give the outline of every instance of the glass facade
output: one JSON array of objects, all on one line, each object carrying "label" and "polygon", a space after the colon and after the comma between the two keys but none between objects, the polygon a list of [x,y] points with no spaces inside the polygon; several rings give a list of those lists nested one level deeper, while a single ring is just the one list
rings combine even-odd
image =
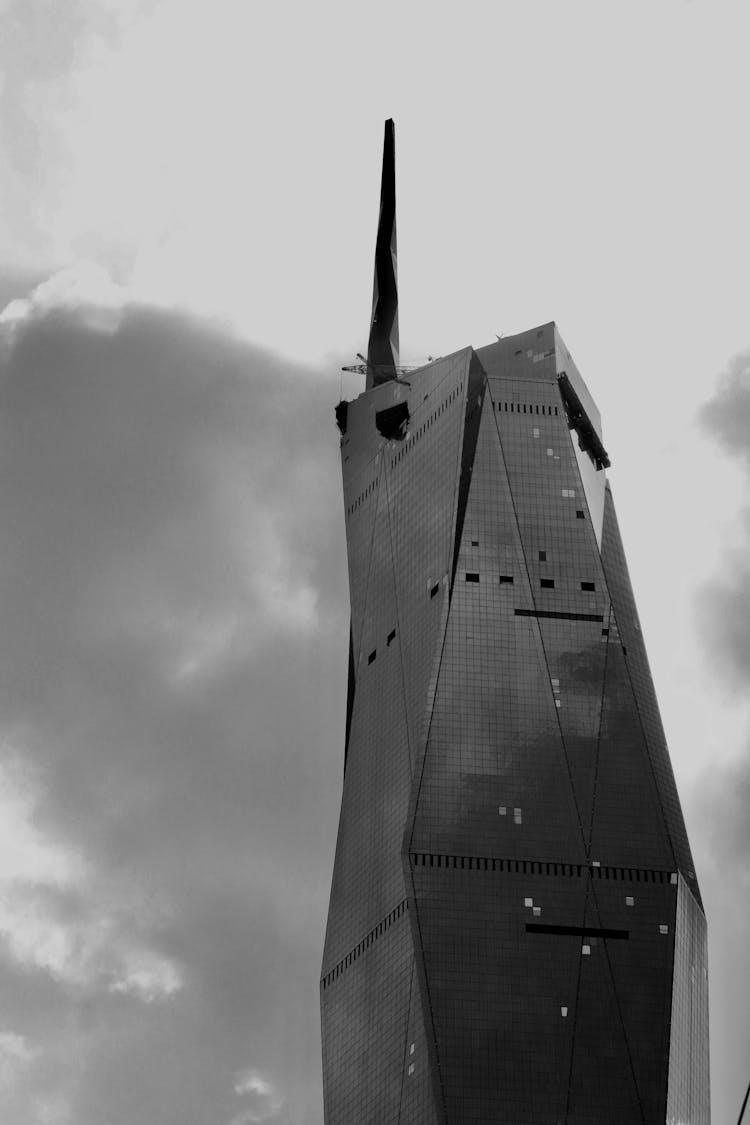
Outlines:
[{"label": "glass facade", "polygon": [[[708,1122],[705,921],[605,473],[599,414],[553,323],[474,351],[471,347],[367,391],[348,405],[341,438],[352,618],[344,788],[321,982],[326,1125],[361,1123],[488,1123]],[[382,418],[406,419],[394,437]]]}]

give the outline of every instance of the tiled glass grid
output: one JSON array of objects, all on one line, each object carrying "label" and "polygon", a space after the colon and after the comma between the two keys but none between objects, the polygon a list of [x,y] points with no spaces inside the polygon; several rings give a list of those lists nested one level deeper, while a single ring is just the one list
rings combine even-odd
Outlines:
[{"label": "tiled glass grid", "polygon": [[[399,644],[386,645],[386,636],[397,615],[388,530],[388,514],[384,487],[380,492],[374,528],[367,599],[369,611],[359,635],[364,638],[356,658],[356,684],[325,949],[323,975],[404,897],[400,858],[401,840],[407,812],[411,778]],[[376,658],[368,662],[373,650]]]},{"label": "tiled glass grid", "polygon": [[705,917],[684,879],[679,877],[675,925],[675,950],[672,1007],[672,1033],[669,1061],[669,1085],[667,1107],[667,1124],[689,1122],[693,1125],[710,1125],[707,950]]},{"label": "tiled glass grid", "polygon": [[635,895],[626,895],[617,882],[592,879],[586,905],[586,923],[622,929],[628,933],[627,941],[591,940],[589,956],[582,963],[577,999],[575,1042],[569,1098],[569,1121],[592,1118],[604,1121],[664,1121],[668,1049],[673,936],[663,934],[660,928],[673,914],[677,888],[672,882],[639,886]]},{"label": "tiled glass grid", "polygon": [[469,353],[462,353],[449,364],[443,360],[440,379],[429,392],[414,378],[412,396],[415,402],[409,429],[415,436],[402,444],[394,443],[388,480],[391,537],[398,603],[400,636],[409,722],[410,745],[414,756],[424,735],[424,717],[427,689],[439,648],[439,635],[443,621],[452,551],[459,464],[468,386]]},{"label": "tiled glass grid", "polygon": [[[326,1125],[350,1125],[354,1122],[398,1122],[403,1088],[408,1065],[406,1058],[410,1018],[410,995],[413,973],[413,953],[407,914],[403,914],[395,925],[322,994],[324,1098]],[[421,1125],[433,1125],[434,1117],[414,1118]]]},{"label": "tiled glass grid", "polygon": [[[377,452],[363,462],[370,465],[376,457],[381,470],[372,493],[347,521],[356,686],[324,964],[324,972],[401,897],[400,848],[409,794],[408,741],[421,732],[427,684],[434,660],[444,598],[429,596],[435,582],[443,589],[451,552],[451,530],[469,354],[468,349],[429,368],[424,379],[412,378],[410,392],[410,440],[387,444],[377,433],[368,394],[351,405],[349,428],[361,447],[368,441]],[[382,400],[385,387],[374,392]]]},{"label": "tiled glass grid", "polygon": [[[323,968],[323,976],[404,893],[400,854],[410,788],[409,714],[414,732],[421,732],[428,679],[431,675],[446,597],[457,479],[470,354],[468,350],[431,367],[422,379],[411,379],[409,439],[391,444],[377,437],[368,395],[353,405],[349,421],[362,446],[368,440],[376,450],[368,461],[360,456],[354,467],[377,464],[376,486],[351,498],[356,489],[347,488],[350,500],[347,524],[355,649],[356,686]],[[351,987],[344,981],[359,966],[360,957],[324,992],[322,1010],[327,1074],[342,1075],[335,1043],[359,1042],[373,1016],[372,1005],[349,1004],[335,1018],[327,993]],[[339,1080],[327,1079],[328,1120],[388,1120],[392,1107],[387,1095],[377,1104],[377,1081],[359,1103],[352,1094],[338,1093]],[[415,1114],[421,1105],[423,1114],[409,1120],[433,1122],[431,1075],[424,1049],[419,1060],[407,1063],[408,1093]],[[413,1043],[422,1012],[417,999],[412,1003]],[[361,959],[375,964],[370,946]],[[337,1029],[336,1019],[344,1021],[345,1030]],[[439,596],[430,596],[437,583]]]},{"label": "tiled glass grid", "polygon": [[[575,880],[572,887],[553,877],[416,867],[414,873],[422,943],[449,1122],[508,1120],[516,1122],[584,1121],[641,1121],[664,1120],[669,1024],[671,938],[660,935],[657,920],[671,916],[676,888],[668,883],[639,886],[635,907],[627,907],[622,885]],[[559,925],[585,925],[627,932],[626,941],[528,932],[527,923],[542,920]]]},{"label": "tiled glass grid", "polygon": [[[562,829],[562,847],[576,846],[587,852],[592,864],[598,863],[591,848],[622,850],[623,832],[606,830],[611,818],[597,814],[607,806],[607,794],[613,795],[619,786],[621,799],[612,816],[627,828],[633,820],[625,810],[639,804],[644,818],[650,820],[646,807],[654,797],[654,786],[640,778],[638,768],[625,769],[626,778],[622,776],[623,764],[617,759],[626,742],[625,767],[643,756],[643,738],[638,739],[633,722],[635,701],[626,678],[622,640],[611,612],[590,522],[590,506],[584,497],[579,468],[561,409],[556,416],[544,404],[556,390],[554,361],[540,349],[548,347],[545,338],[528,348],[525,356],[515,347],[512,363],[509,357],[510,348],[521,339],[517,337],[479,351],[492,375],[511,375],[520,381],[512,388],[502,379],[504,393],[516,407],[499,420],[494,413],[492,420],[502,425],[503,442],[502,455],[511,477],[516,535],[511,537],[526,570],[526,581],[520,584],[500,567],[497,579],[498,591],[504,574],[503,592],[521,594],[527,612],[532,612],[534,606],[544,614],[565,613],[568,619],[547,617],[516,619],[507,624],[492,594],[488,598],[482,568],[497,562],[499,557],[490,549],[489,558],[477,563],[477,556],[494,537],[483,535],[485,510],[494,504],[492,470],[483,486],[479,483],[487,463],[486,449],[477,448],[468,497],[464,497],[467,521],[461,540],[461,553],[433,713],[430,739],[417,809],[417,832],[426,830],[428,844],[431,831],[459,853],[470,854],[483,851],[466,844],[473,823],[485,845],[492,840],[490,823],[484,803],[484,787],[513,772],[502,768],[502,745],[496,742],[494,755],[487,739],[486,722],[477,715],[490,716],[498,731],[504,722],[511,732],[511,746],[521,746],[526,757],[527,805],[507,801],[496,805],[495,831],[500,822],[516,833],[515,841],[525,840],[533,855],[538,856],[533,827],[545,818],[529,810],[548,812],[544,798],[544,770],[537,767],[547,764],[549,773],[563,750],[569,802],[576,809],[573,817],[561,813],[559,796],[543,845],[548,848]],[[601,999],[607,992],[614,1001],[620,1023],[621,1050],[607,1040],[607,1019],[601,1024],[595,1014],[583,1020],[584,1032],[579,1041],[583,1044],[592,1028],[595,1045],[606,1044],[594,1069],[600,1077],[610,1075],[604,1082],[620,1108],[613,1112],[611,1096],[605,1110],[592,1092],[592,1068],[584,1060],[581,1064],[581,1083],[570,1083],[566,1095],[569,1113],[567,1123],[608,1120],[640,1120],[643,1105],[647,1104],[649,1116],[660,1097],[662,1121],[666,1081],[664,1046],[652,1038],[668,1034],[668,1004],[664,1003],[665,988],[670,986],[669,966],[674,927],[664,922],[665,906],[660,903],[652,916],[642,912],[651,943],[657,938],[661,945],[647,949],[647,956],[632,960],[639,943],[622,942],[607,960],[607,974],[600,980],[589,967],[597,954],[596,942],[580,947],[581,1001]],[[446,1096],[456,1112],[449,1121],[486,1120],[498,1088],[470,1082],[462,1092],[447,1090]],[[648,857],[663,852],[658,840],[646,831],[628,856],[628,863],[649,863]],[[544,590],[535,584],[530,559],[538,567],[556,562],[561,562],[554,589]],[[530,1107],[534,1099],[527,1088],[525,1107],[503,1103],[513,1121],[549,1120],[548,1115],[534,1116]],[[500,703],[501,723],[492,712],[492,702],[506,678],[512,680],[519,664],[518,690]],[[654,888],[637,888],[637,895],[623,896],[622,909],[632,917]],[[595,886],[586,897],[584,917],[601,917],[602,890]],[[457,699],[468,694],[474,705],[466,706],[462,724],[438,721],[441,706],[455,721]],[[419,896],[412,917],[418,949],[420,945],[420,932],[415,920],[425,912],[429,920],[431,894]],[[539,737],[539,731],[544,732],[547,712],[543,699],[551,701],[558,726],[554,737]],[[659,967],[646,995],[635,983],[639,972],[647,975],[662,956],[668,960]],[[601,608],[602,623],[580,623],[580,618],[592,615],[581,611],[580,599],[589,600],[588,610]],[[437,914],[448,916],[455,905],[456,895],[438,896]],[[495,649],[498,636],[515,639],[499,664]],[[543,688],[524,696],[524,687],[541,667]],[[429,1026],[440,1024],[442,1017],[438,1000],[430,1008]],[[455,957],[455,948],[447,963],[451,974],[463,971],[463,960]],[[613,734],[603,762],[601,730],[594,735],[597,715],[606,740]],[[422,439],[436,426],[437,418],[434,408],[430,421],[420,425]],[[566,1022],[574,1015],[574,1005],[560,1004],[559,1012]],[[463,565],[481,580],[462,584]],[[471,505],[481,513],[473,529],[468,525]],[[422,987],[431,995],[430,965],[425,960],[426,977]],[[533,899],[532,916],[539,919],[546,910]],[[575,1074],[579,1048],[572,1049],[570,1074]],[[464,928],[470,931],[475,919],[462,911]],[[528,449],[528,425],[540,455]],[[533,333],[537,339],[554,331],[553,325]],[[413,1079],[418,1070],[412,1061],[407,1065],[407,1076]],[[630,1069],[628,1077],[622,1069],[623,1045]],[[519,627],[533,631],[522,636],[520,646],[515,632]],[[466,595],[472,591],[480,596],[477,603],[466,602]],[[539,546],[540,531],[553,545]],[[434,980],[438,982],[441,971],[433,960]],[[643,671],[653,696],[644,655]],[[653,1007],[660,995],[662,1017]],[[588,634],[575,634],[572,629],[590,628]],[[590,564],[586,575],[577,573],[586,562]],[[595,590],[582,590],[581,583],[594,584]],[[466,1049],[465,1037],[461,1037],[457,1050]],[[500,486],[507,489],[507,480],[499,473]],[[621,862],[613,855],[606,855],[604,861]],[[437,591],[441,594],[440,601],[445,604],[444,586]],[[585,1060],[590,1052],[584,1048],[579,1057]],[[464,558],[465,549],[473,552],[472,559]],[[422,1116],[408,1116],[407,1120],[422,1121]],[[626,740],[623,733],[629,723],[631,730]],[[632,622],[637,630],[637,619],[633,608]],[[407,459],[402,455],[397,463],[400,467]],[[502,544],[499,536],[495,538],[498,551]],[[599,982],[589,989],[588,979]],[[531,710],[531,723],[523,726]],[[503,854],[520,854],[505,848]],[[350,562],[357,563],[350,549]],[[454,791],[458,781],[459,800]],[[648,1044],[644,1055],[640,1045]],[[620,659],[610,659],[615,651]],[[546,935],[541,940],[546,942],[552,939]],[[622,960],[627,952],[631,960]],[[604,835],[598,830],[602,822]]]},{"label": "tiled glass grid", "polygon": [[[513,606],[532,601],[490,399],[484,405],[445,644],[412,844],[415,849],[454,851],[467,854],[550,855],[575,863],[583,859],[580,835],[576,835],[577,819],[559,737],[559,725],[548,671],[539,644],[537,622],[515,620]],[[534,792],[537,814],[519,834],[511,817],[500,824],[498,806],[522,809]],[[462,580],[470,564],[480,568],[480,583],[468,585]],[[500,584],[499,574],[515,574],[514,584]],[[593,628],[576,624],[577,631]]]},{"label": "tiled glass grid", "polygon": [[607,639],[604,695],[596,765],[596,795],[591,818],[591,854],[602,859],[617,857],[621,865],[659,868],[674,867],[674,855],[662,811],[622,646],[612,629]]},{"label": "tiled glass grid", "polygon": [[[437,1112],[436,1104],[441,1104],[440,1085],[436,1072],[434,1053],[425,1033],[425,1021],[422,1010],[421,992],[416,963],[415,962],[410,983],[410,1005],[409,1028],[405,1043],[404,1070],[399,1121],[405,1125],[413,1122],[417,1125],[443,1125],[443,1116]],[[436,1089],[438,1093],[438,1102],[434,1101]]]},{"label": "tiled glass grid", "polygon": [[[580,811],[586,824],[589,850],[592,844],[609,849],[604,852],[612,862],[619,849],[623,852],[623,863],[668,864],[672,854],[665,839],[637,715],[634,698],[627,682],[623,683],[620,666],[622,655],[619,638],[613,629],[613,651],[615,655],[610,664],[609,685],[605,693],[605,671],[609,645],[608,626],[596,629],[588,644],[581,644],[580,639],[571,636],[571,624],[545,620],[538,628],[545,631],[542,644],[544,661],[566,669],[568,690],[565,694],[558,685],[567,681],[565,675],[548,676],[566,711],[566,716],[560,716],[561,726],[572,718],[566,741],[568,745],[576,735],[583,741],[581,759],[585,771],[587,751],[590,782],[588,808],[584,808],[586,793],[581,794]],[[464,536],[468,557],[459,556],[458,574],[479,574],[480,580],[462,588],[457,584],[452,605],[431,736],[426,762],[420,812],[428,803],[438,805],[430,819],[433,832],[446,829],[455,831],[457,821],[468,824],[470,840],[463,840],[464,850],[471,854],[481,833],[480,819],[467,808],[465,798],[459,810],[456,806],[465,789],[467,777],[476,771],[476,753],[468,764],[466,748],[459,743],[457,767],[450,778],[450,748],[441,757],[436,753],[445,722],[439,711],[444,684],[450,682],[445,694],[453,692],[460,706],[464,704],[467,714],[454,723],[453,736],[469,729],[473,740],[479,734],[477,716],[481,709],[476,686],[486,677],[489,684],[501,682],[503,678],[496,676],[482,644],[482,631],[492,633],[492,614],[489,606],[494,602],[495,559],[491,558],[497,538],[487,526],[487,513],[497,509],[497,481],[502,478],[502,473],[491,474],[487,495],[482,495],[482,471],[486,442],[480,432]],[[552,552],[545,550],[546,561],[556,554],[563,561],[562,572],[569,580],[566,600],[556,602],[569,611],[576,609],[574,599],[581,598],[581,573],[606,597],[599,607],[595,599],[588,598],[609,622],[608,600],[598,552],[592,536],[583,534],[585,526],[558,520],[558,528],[549,513],[542,522],[546,533],[544,542],[553,544]],[[526,522],[535,532],[533,506],[540,492],[545,500],[545,481],[533,482],[534,467],[527,456],[523,472],[518,474],[520,487],[514,495],[516,520],[522,528]],[[648,1093],[648,1080],[636,1083],[633,1072],[634,1064],[631,1057],[628,1071],[622,1081],[621,1110],[626,1115],[645,1098],[664,1098],[664,1067]],[[559,466],[569,473],[565,486],[558,477],[561,499],[572,498],[563,494],[563,488],[574,493],[580,487],[580,478],[568,443],[568,465]],[[454,623],[472,629],[462,637],[465,653],[464,662],[456,659],[456,669],[450,669]],[[602,805],[617,823],[616,831],[606,832],[606,817],[594,818],[593,784],[597,780]],[[490,594],[473,617],[460,613],[463,598],[481,598],[485,578]],[[613,718],[618,705],[621,712],[619,718],[632,728],[628,739],[624,728],[618,745]],[[441,792],[430,802],[430,783],[435,772],[443,774],[448,784],[433,786]],[[661,1022],[650,1012],[646,1022],[660,1030],[663,1037],[669,1016],[663,1010]],[[516,415],[502,420],[517,427],[529,419]],[[597,761],[601,727],[604,735],[603,761]],[[668,965],[660,977],[663,987],[669,984]],[[546,847],[553,843],[549,833],[550,821],[545,818],[547,832]],[[637,831],[643,817],[649,824],[642,834]],[[525,841],[531,846],[529,854],[538,854],[528,834]],[[567,429],[560,435],[562,448],[566,449]],[[607,806],[607,798],[617,802],[614,813]],[[618,1001],[614,985],[610,980],[613,1003]],[[528,666],[522,680],[527,686],[530,681]],[[516,668],[523,663],[516,652],[513,663]],[[598,828],[599,822],[604,823],[606,840]],[[594,1114],[603,1112],[602,1106],[591,1107]],[[506,717],[509,710],[507,703],[500,709]],[[499,568],[503,574],[510,568],[506,565]],[[541,726],[535,716],[535,727],[538,732]],[[476,496],[476,515],[471,503]],[[536,489],[528,487],[529,482],[538,484]],[[526,777],[532,771],[526,762]],[[624,762],[618,760],[618,753],[623,753]],[[484,762],[491,773],[493,764]],[[527,559],[532,553],[527,549],[524,553]],[[606,708],[602,716],[602,697]],[[551,418],[546,425],[555,426]],[[627,1062],[629,1051],[624,1047]],[[507,808],[513,804],[507,798]],[[553,493],[557,502],[557,488]],[[510,817],[503,823],[510,825]],[[539,561],[539,551],[534,557]],[[580,549],[570,550],[571,545]],[[653,1068],[653,1060],[647,1064]]]}]

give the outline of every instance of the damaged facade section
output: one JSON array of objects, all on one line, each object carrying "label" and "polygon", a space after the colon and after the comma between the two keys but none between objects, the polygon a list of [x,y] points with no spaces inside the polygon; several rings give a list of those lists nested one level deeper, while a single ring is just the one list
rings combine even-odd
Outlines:
[{"label": "damaged facade section", "polygon": [[568,376],[565,372],[561,372],[558,377],[558,384],[566,412],[569,428],[576,431],[581,449],[586,452],[593,462],[597,470],[610,467],[610,459]]},{"label": "damaged facade section", "polygon": [[387,440],[402,440],[406,435],[410,415],[407,402],[401,402],[376,413],[375,417],[376,427],[379,433]]}]

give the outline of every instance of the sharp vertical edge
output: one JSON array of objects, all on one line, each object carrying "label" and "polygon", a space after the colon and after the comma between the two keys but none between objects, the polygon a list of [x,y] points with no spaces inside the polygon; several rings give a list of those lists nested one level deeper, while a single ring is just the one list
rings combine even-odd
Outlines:
[{"label": "sharp vertical edge", "polygon": [[372,312],[367,357],[367,389],[396,377],[399,351],[395,190],[395,135],[393,119],[388,119],[385,124],[379,217],[376,244]]}]

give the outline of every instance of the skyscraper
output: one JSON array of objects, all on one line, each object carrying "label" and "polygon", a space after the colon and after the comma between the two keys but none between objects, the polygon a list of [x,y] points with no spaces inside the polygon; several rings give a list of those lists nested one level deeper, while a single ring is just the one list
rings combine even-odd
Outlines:
[{"label": "skyscraper", "polygon": [[[467,347],[406,374],[398,367],[395,288],[395,202],[392,123],[387,123],[373,313],[364,393],[339,407],[351,607],[351,627],[343,795],[321,982],[326,1125],[461,1125],[465,1123],[704,1123],[709,1121],[705,919],[616,520],[598,410],[553,322],[477,349]],[[392,266],[392,300],[378,300],[387,290]]]}]

